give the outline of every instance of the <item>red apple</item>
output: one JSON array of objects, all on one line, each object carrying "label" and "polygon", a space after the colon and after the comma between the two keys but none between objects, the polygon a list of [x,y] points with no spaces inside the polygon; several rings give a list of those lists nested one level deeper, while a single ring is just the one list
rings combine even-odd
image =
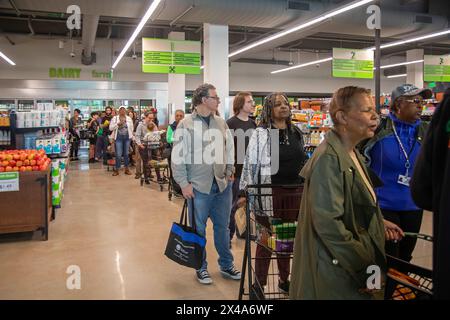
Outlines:
[{"label": "red apple", "polygon": [[5,172],[9,172],[13,171],[11,166],[7,166],[5,169]]},{"label": "red apple", "polygon": [[23,152],[20,156],[20,160],[23,161],[27,159],[27,155],[24,153]]},{"label": "red apple", "polygon": [[13,167],[16,166],[16,161],[14,160],[10,160],[9,162],[9,166]]},{"label": "red apple", "polygon": [[4,168],[5,167],[9,165],[9,161],[5,160],[4,161],[3,160],[1,164]]},{"label": "red apple", "polygon": [[5,172],[5,167],[0,167],[0,172]]},{"label": "red apple", "polygon": [[8,161],[10,161],[14,158],[13,157],[11,154],[7,154],[9,155],[6,155],[5,159]]},{"label": "red apple", "polygon": [[39,171],[39,167],[37,166],[32,166],[32,171]]},{"label": "red apple", "polygon": [[28,160],[30,160],[30,161],[34,159],[35,155],[36,154],[32,153],[28,155]]},{"label": "red apple", "polygon": [[25,172],[26,171],[26,167],[22,166],[23,167],[20,167],[19,171],[21,172]]},{"label": "red apple", "polygon": [[18,154],[14,154],[13,157],[13,159],[17,161],[18,159],[19,161],[20,157]]},{"label": "red apple", "polygon": [[19,170],[20,169],[16,166],[12,168],[12,170],[18,172]]},{"label": "red apple", "polygon": [[26,171],[32,171],[32,166],[26,166]]},{"label": "red apple", "polygon": [[26,159],[23,161],[23,165],[25,166],[29,166],[30,164],[30,160]]},{"label": "red apple", "polygon": [[30,165],[32,166],[36,166],[37,163],[36,160],[30,160]]},{"label": "red apple", "polygon": [[23,166],[23,162],[19,160],[19,161],[16,162],[16,166],[18,167],[22,167]]}]

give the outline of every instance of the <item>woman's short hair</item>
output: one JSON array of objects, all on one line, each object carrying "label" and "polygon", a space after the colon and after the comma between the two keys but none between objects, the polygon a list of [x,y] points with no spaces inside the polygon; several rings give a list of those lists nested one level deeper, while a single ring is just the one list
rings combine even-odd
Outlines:
[{"label": "woman's short hair", "polygon": [[241,111],[244,106],[246,97],[251,96],[253,95],[249,92],[239,92],[235,97],[233,103],[233,109],[234,115],[236,115]]},{"label": "woman's short hair", "polygon": [[182,113],[184,116],[185,112],[181,109],[178,109],[175,111],[175,115],[177,113]]},{"label": "woman's short hair", "polygon": [[193,93],[192,103],[193,107],[195,107],[203,103],[201,98],[208,97],[209,93],[209,90],[214,90],[216,89],[213,85],[205,83],[205,84],[200,85]]},{"label": "woman's short hair", "polygon": [[337,124],[337,120],[336,115],[338,111],[343,111],[348,112],[354,105],[355,97],[359,95],[365,95],[370,96],[371,92],[370,89],[354,86],[349,86],[338,89],[334,94],[331,101],[329,109],[330,115],[334,124]]}]

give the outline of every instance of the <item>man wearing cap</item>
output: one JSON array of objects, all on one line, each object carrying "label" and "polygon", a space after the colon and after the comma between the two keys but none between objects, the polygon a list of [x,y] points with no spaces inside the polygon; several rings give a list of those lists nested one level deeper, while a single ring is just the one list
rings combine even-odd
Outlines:
[{"label": "man wearing cap", "polygon": [[[430,99],[433,93],[428,89],[420,89],[410,84],[405,84],[394,89],[391,96],[390,112],[388,116],[380,125],[374,137],[368,141],[364,148],[364,154],[368,160],[368,165],[380,177],[384,184],[382,187],[375,189],[384,218],[398,225],[403,231],[416,233],[420,231],[423,211],[412,200],[410,189],[410,183],[415,163],[421,147],[428,125],[429,124],[420,120],[424,104],[424,99]],[[386,242],[386,254],[394,256],[406,261],[410,261],[417,240],[412,237],[407,237],[398,243]]]}]

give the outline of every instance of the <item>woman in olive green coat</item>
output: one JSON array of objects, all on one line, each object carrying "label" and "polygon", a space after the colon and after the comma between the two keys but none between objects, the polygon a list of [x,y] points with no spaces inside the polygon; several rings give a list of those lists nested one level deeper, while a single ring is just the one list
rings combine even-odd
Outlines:
[{"label": "woman in olive green coat", "polygon": [[373,136],[378,124],[378,117],[368,90],[356,87],[347,87],[338,90],[334,95],[329,109],[335,126],[300,173],[305,179],[305,186],[300,211],[298,228],[296,233],[290,292],[290,299],[372,299],[383,298],[383,288],[367,287],[367,279],[374,273],[368,267],[374,265],[379,267],[381,271],[380,283],[384,282],[384,274],[386,267],[384,247],[385,239],[400,240],[404,233],[395,225],[383,220],[378,206],[371,179],[361,156],[355,148],[360,141]]}]

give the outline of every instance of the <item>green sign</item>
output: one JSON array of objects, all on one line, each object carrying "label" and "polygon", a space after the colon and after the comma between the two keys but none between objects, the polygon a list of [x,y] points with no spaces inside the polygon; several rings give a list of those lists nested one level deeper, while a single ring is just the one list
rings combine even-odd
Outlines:
[{"label": "green sign", "polygon": [[180,41],[161,39],[142,38],[142,43],[142,70],[144,73],[185,74],[200,74],[201,58],[201,43],[197,41]]},{"label": "green sign", "polygon": [[0,192],[4,192],[19,191],[19,173],[17,172],[7,172],[5,173],[0,173]]},{"label": "green sign", "polygon": [[97,78],[112,79],[113,77],[113,73],[112,71],[106,72],[99,72],[95,70],[92,71],[92,76],[93,78]]},{"label": "green sign", "polygon": [[49,77],[52,78],[74,78],[76,79],[80,78],[81,69],[79,68],[55,68],[51,67],[50,69],[49,67]]},{"label": "green sign", "polygon": [[348,78],[354,78],[373,79],[374,55],[373,51],[369,50],[343,49],[341,48],[333,48],[332,75],[333,77]]},{"label": "green sign", "polygon": [[439,56],[429,55],[424,55],[424,81],[450,82],[450,55]]}]

